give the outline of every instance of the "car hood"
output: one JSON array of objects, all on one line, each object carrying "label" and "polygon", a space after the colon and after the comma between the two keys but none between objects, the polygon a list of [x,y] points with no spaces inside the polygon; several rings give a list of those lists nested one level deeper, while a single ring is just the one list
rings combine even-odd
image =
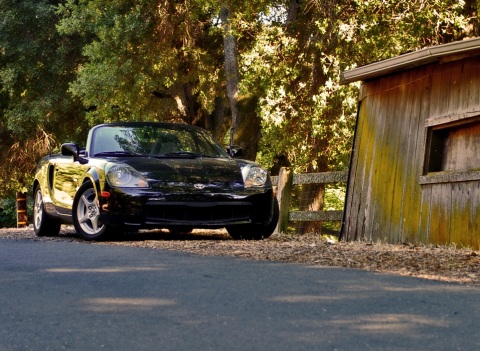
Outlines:
[{"label": "car hood", "polygon": [[218,186],[243,187],[244,183],[240,168],[246,164],[246,162],[227,158],[157,158],[149,157],[147,158],[136,158],[124,159],[123,161],[138,171],[147,178],[151,185],[160,184],[174,184],[178,185],[185,184],[200,184],[206,187],[211,186]]}]

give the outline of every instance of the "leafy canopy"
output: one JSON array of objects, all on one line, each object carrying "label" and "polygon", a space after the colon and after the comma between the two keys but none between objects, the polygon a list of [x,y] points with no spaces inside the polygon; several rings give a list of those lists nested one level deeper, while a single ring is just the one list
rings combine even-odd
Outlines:
[{"label": "leafy canopy", "polygon": [[59,141],[84,141],[88,127],[99,122],[123,120],[168,120],[200,125],[212,131],[218,139],[224,136],[229,124],[229,113],[226,101],[223,30],[219,15],[222,8],[228,7],[230,32],[236,39],[239,76],[239,109],[245,133],[238,135],[248,141],[259,161],[272,168],[280,164],[290,164],[297,172],[347,169],[356,109],[358,85],[339,86],[339,75],[341,71],[427,46],[440,44],[478,34],[477,1],[377,0],[265,0],[220,2],[211,0],[137,0],[0,0],[0,142],[4,157],[0,158],[0,196],[30,185],[37,159],[50,150],[57,148]]}]

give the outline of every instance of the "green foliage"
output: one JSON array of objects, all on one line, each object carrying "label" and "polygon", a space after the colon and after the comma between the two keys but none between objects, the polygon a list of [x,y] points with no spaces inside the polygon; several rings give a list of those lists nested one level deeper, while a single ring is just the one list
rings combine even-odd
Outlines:
[{"label": "green foliage", "polygon": [[16,200],[14,199],[9,199],[1,201],[0,204],[0,208],[4,209],[0,212],[0,227],[5,227],[7,228],[16,226],[16,215],[17,217],[16,208]]},{"label": "green foliage", "polygon": [[0,193],[11,194],[30,185],[36,162],[52,145],[43,145],[45,138],[53,142],[53,136],[75,138],[81,130],[77,130],[78,126],[82,126],[81,122],[83,115],[79,109],[81,105],[69,96],[67,92],[69,82],[74,79],[72,68],[75,64],[79,52],[76,41],[60,36],[56,30],[57,19],[53,7],[59,1],[37,0],[27,0],[19,2],[12,0],[0,0],[0,74],[0,139],[2,154],[0,161]]},{"label": "green foliage", "polygon": [[405,52],[429,46],[450,42],[461,37],[467,25],[468,20],[462,12],[466,1],[455,1],[451,0],[443,1],[405,0],[383,1],[379,0],[367,1],[358,0],[353,2],[353,9],[358,15],[354,17],[349,15],[349,21],[343,21],[342,31],[345,38],[354,44],[361,38],[361,46],[356,50],[361,56],[361,61],[357,64],[364,64],[398,55]]},{"label": "green foliage", "polygon": [[[242,53],[244,77],[242,83],[242,90],[259,97],[258,113],[262,120],[263,134],[259,159],[272,167],[278,155],[286,155],[296,172],[338,170],[347,169],[358,95],[358,86],[353,84],[345,87],[338,84],[340,71],[394,56],[429,45],[444,43],[460,37],[466,25],[466,19],[462,13],[464,2],[450,1],[428,2],[422,0],[412,1],[401,0],[389,1],[378,0],[370,1],[357,0],[339,2],[326,0],[285,3],[283,20],[262,23],[261,30],[255,37],[255,43],[250,50]],[[274,13],[281,13],[282,9],[272,7]]]},{"label": "green foliage", "polygon": [[328,211],[333,210],[343,210],[345,197],[346,193],[346,189],[345,186],[333,185],[327,185],[325,191],[324,202],[325,200],[324,206],[324,210]]},{"label": "green foliage", "polygon": [[0,24],[0,46],[2,54],[0,58],[0,90],[3,94],[3,107],[1,115],[6,127],[18,137],[27,138],[38,130],[39,126],[59,133],[63,130],[57,122],[65,117],[65,113],[71,112],[75,108],[74,103],[65,93],[68,82],[75,77],[69,73],[69,64],[75,55],[73,43],[57,34],[55,25],[57,20],[52,6],[58,1],[37,0],[23,1],[22,2],[3,0],[0,3],[0,15],[3,20]]},{"label": "green foliage", "polygon": [[[2,200],[0,198],[0,228],[4,227],[7,228],[16,227],[17,223],[17,215],[16,202],[16,198],[9,198]],[[27,199],[27,217],[30,221],[33,217],[33,202],[31,199]]]},{"label": "green foliage", "polygon": [[101,122],[124,120],[168,120],[200,125],[212,130],[217,138],[223,137],[228,125],[229,115],[224,102],[226,98],[222,24],[218,17],[221,6],[230,7],[229,23],[238,43],[238,59],[240,70],[240,101],[248,101],[248,115],[261,121],[261,138],[253,137],[250,142],[259,145],[257,160],[272,168],[283,155],[296,172],[338,170],[347,169],[357,104],[358,85],[339,86],[341,71],[427,46],[440,44],[478,34],[477,4],[475,0],[460,1],[390,0],[275,0],[233,1],[225,3],[211,0],[162,1],[152,0],[22,0],[0,0],[0,143],[3,154],[0,160],[0,191],[4,195],[29,186],[38,158],[64,141],[84,142],[89,126]]},{"label": "green foliage", "polygon": [[[243,57],[245,62],[243,86],[244,91],[255,91],[259,97],[258,113],[262,119],[263,135],[261,146],[260,160],[272,166],[277,155],[285,155],[293,165],[295,172],[306,172],[347,169],[348,165],[348,154],[355,116],[357,88],[350,86],[346,87],[338,85],[340,70],[344,68],[338,55],[338,41],[331,33],[336,22],[328,23],[320,20],[326,13],[322,13],[313,20],[306,9],[300,9],[297,13],[307,18],[296,18],[287,23],[265,24],[262,32],[256,37],[257,42],[250,52],[246,52]],[[312,21],[311,26],[298,26],[303,20]]]},{"label": "green foliage", "polygon": [[183,118],[190,123],[201,114],[212,112],[215,99],[220,93],[221,85],[219,74],[221,63],[218,53],[221,48],[219,39],[220,33],[211,25],[214,8],[202,1],[191,1],[180,4],[166,2],[161,4],[153,0],[147,0],[138,2],[84,1],[71,1],[59,6],[57,12],[62,18],[58,28],[61,33],[69,35],[80,35],[89,40],[82,50],[87,62],[78,68],[77,79],[70,84],[70,92],[82,100],[85,107],[90,108],[89,119],[90,124],[106,121],[139,119],[146,120],[163,120],[174,117]]}]

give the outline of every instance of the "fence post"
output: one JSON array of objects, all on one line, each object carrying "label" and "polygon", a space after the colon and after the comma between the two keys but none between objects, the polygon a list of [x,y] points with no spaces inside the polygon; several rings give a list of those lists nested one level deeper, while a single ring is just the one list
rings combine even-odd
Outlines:
[{"label": "fence post", "polygon": [[17,228],[21,228],[26,227],[27,223],[27,212],[26,193],[19,192],[18,191],[16,195],[17,201],[17,206],[16,204],[17,214]]},{"label": "fence post", "polygon": [[279,172],[277,190],[277,198],[279,205],[279,220],[276,228],[274,233],[286,233],[288,227],[289,215],[290,195],[292,187],[293,179],[293,171],[289,168],[282,167]]}]

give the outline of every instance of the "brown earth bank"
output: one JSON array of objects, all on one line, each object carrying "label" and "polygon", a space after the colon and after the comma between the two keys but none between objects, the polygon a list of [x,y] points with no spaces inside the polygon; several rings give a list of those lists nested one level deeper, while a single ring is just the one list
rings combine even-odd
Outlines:
[{"label": "brown earth bank", "polygon": [[143,231],[133,234],[125,234],[120,237],[99,242],[86,242],[78,238],[72,228],[64,227],[58,237],[37,237],[31,228],[19,229],[0,229],[0,238],[7,238],[15,240],[58,241],[72,241],[87,244],[114,245],[189,252],[200,255],[219,256],[230,256],[244,259],[265,260],[313,265],[350,268],[415,277],[446,282],[480,286],[480,253],[470,249],[459,249],[452,246],[443,246],[404,244],[397,245],[365,242],[339,242],[316,234],[296,235],[276,235],[261,241],[240,241],[232,240],[225,230],[197,230],[187,235],[173,235],[166,231]]}]

